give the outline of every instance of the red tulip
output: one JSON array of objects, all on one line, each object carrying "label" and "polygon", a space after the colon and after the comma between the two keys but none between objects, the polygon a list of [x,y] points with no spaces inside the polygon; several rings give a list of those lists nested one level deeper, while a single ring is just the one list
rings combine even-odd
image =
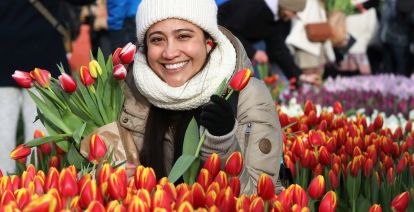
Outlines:
[{"label": "red tulip", "polygon": [[238,197],[240,193],[241,185],[240,181],[238,177],[231,177],[229,183],[230,188],[232,189],[233,193],[236,196],[234,197]]},{"label": "red tulip", "polygon": [[106,207],[106,212],[126,212],[126,208],[122,205],[116,200],[112,200],[114,201],[109,202]]},{"label": "red tulip", "polygon": [[117,171],[116,172],[111,174],[108,181],[108,191],[111,196],[114,200],[119,200],[124,199],[127,193],[127,177],[124,169],[117,169]]},{"label": "red tulip", "polygon": [[396,167],[396,172],[397,174],[401,174],[407,166],[408,165],[408,161],[407,161],[406,157],[401,157]]},{"label": "red tulip", "polygon": [[81,66],[79,72],[81,81],[85,86],[89,86],[93,84],[95,80],[92,77],[89,71],[88,67],[84,66]]},{"label": "red tulip", "polygon": [[337,207],[337,199],[336,194],[334,191],[330,191],[328,192],[327,192],[321,201],[319,207],[319,211],[322,212],[335,212]]},{"label": "red tulip", "polygon": [[261,212],[265,211],[264,204],[264,203],[263,199],[259,198],[255,198],[257,199],[254,199],[251,203],[248,211],[253,212]]},{"label": "red tulip", "polygon": [[207,169],[204,168],[200,170],[199,175],[197,179],[197,181],[203,188],[203,189],[207,190],[208,186],[212,183],[212,177],[210,173]]},{"label": "red tulip", "polygon": [[21,178],[21,188],[28,188],[29,184],[29,182],[32,182],[34,178],[34,177],[33,173],[25,171],[23,171]]},{"label": "red tulip", "polygon": [[63,197],[72,197],[78,194],[78,188],[76,176],[73,175],[72,171],[71,171],[68,169],[63,169],[60,174],[58,186],[60,192]]},{"label": "red tulip", "polygon": [[391,203],[391,208],[396,211],[400,212],[404,212],[407,209],[409,200],[409,193],[407,192],[403,192],[393,199]]},{"label": "red tulip", "polygon": [[14,160],[18,160],[23,158],[27,158],[27,157],[31,152],[31,148],[26,146],[25,144],[22,144],[18,146],[10,153],[10,157]]},{"label": "red tulip", "polygon": [[94,200],[88,205],[88,206],[86,210],[86,211],[91,212],[106,212],[105,208],[102,204],[101,202]]},{"label": "red tulip", "polygon": [[374,120],[373,126],[374,124],[374,128],[378,130],[382,128],[383,124],[383,117],[381,115],[377,115],[377,116]]},{"label": "red tulip", "polygon": [[236,206],[236,210],[239,211],[243,210],[244,211],[249,211],[250,205],[250,199],[247,197],[248,196],[244,194],[242,195],[238,198],[237,197]]},{"label": "red tulip", "polygon": [[30,77],[30,73],[18,70],[15,70],[14,74],[12,75],[13,79],[22,87],[25,88],[31,88],[33,84],[33,80],[31,76]]},{"label": "red tulip", "polygon": [[24,209],[24,211],[56,211],[58,210],[57,206],[57,201],[55,197],[53,195],[49,194],[46,194],[36,199],[36,201],[31,201]]},{"label": "red tulip", "polygon": [[127,74],[127,70],[124,65],[120,64],[119,64],[115,66],[114,65],[113,71],[113,75],[116,79],[120,80],[124,80],[125,79]]},{"label": "red tulip", "polygon": [[243,166],[243,161],[242,156],[240,152],[233,152],[226,161],[225,168],[226,173],[230,175],[231,176],[238,176],[242,170]]},{"label": "red tulip", "polygon": [[344,111],[343,110],[341,103],[338,101],[337,100],[334,104],[334,113],[336,114],[340,114]]},{"label": "red tulip", "polygon": [[322,175],[319,175],[313,179],[310,184],[308,188],[308,193],[311,198],[315,200],[320,199],[325,192],[326,186],[324,178]]},{"label": "red tulip", "polygon": [[300,185],[294,184],[293,184],[290,190],[292,197],[293,204],[297,204],[303,207],[307,206],[309,201],[308,197],[305,191]]},{"label": "red tulip", "polygon": [[[45,144],[41,144],[40,147],[41,150],[44,155],[50,155],[51,153],[51,144],[49,143],[43,143]],[[36,129],[34,133],[34,136],[33,136],[35,139],[45,137],[45,133],[38,129]]]},{"label": "red tulip", "polygon": [[36,194],[40,196],[44,194],[44,188],[45,182],[43,178],[39,176],[35,176],[33,181],[34,185],[34,190]]},{"label": "red tulip", "polygon": [[271,199],[274,195],[274,187],[273,182],[270,176],[264,173],[263,172],[260,176],[257,187],[257,194],[262,198],[265,200],[267,200]]},{"label": "red tulip", "polygon": [[127,210],[129,212],[139,211],[142,212],[149,212],[150,210],[147,204],[143,201],[137,196],[133,196]]},{"label": "red tulip", "polygon": [[139,199],[145,203],[148,207],[151,206],[151,196],[149,192],[147,191],[149,190],[143,189],[139,189],[137,192],[136,196],[140,198]]},{"label": "red tulip", "polygon": [[119,54],[119,57],[122,63],[125,64],[129,64],[133,61],[135,54],[136,50],[136,46],[130,42],[123,47]]},{"label": "red tulip", "polygon": [[58,188],[59,174],[59,173],[56,168],[52,167],[49,168],[48,174],[45,181],[45,188],[44,188],[46,192],[47,192],[53,188]]},{"label": "red tulip", "polygon": [[190,212],[194,211],[194,209],[190,203],[188,202],[184,202],[181,204],[180,205],[177,210],[177,212]]},{"label": "red tulip", "polygon": [[55,156],[52,156],[50,159],[49,163],[49,167],[53,167],[57,169],[59,169],[60,164],[60,160],[59,157]]},{"label": "red tulip", "polygon": [[105,196],[108,194],[108,181],[110,177],[110,176],[114,171],[111,165],[107,163],[105,163],[99,171],[98,174],[98,184],[100,188],[102,195]]},{"label": "red tulip", "polygon": [[246,68],[239,71],[233,76],[229,83],[230,88],[236,91],[241,91],[248,83],[250,79],[251,73],[250,69]]},{"label": "red tulip", "polygon": [[115,66],[121,63],[119,56],[120,52],[121,52],[122,48],[117,48],[114,52],[113,54],[112,61],[113,66]]},{"label": "red tulip", "polygon": [[45,88],[49,87],[51,79],[51,73],[46,70],[41,69],[39,68],[35,68],[34,70],[30,72],[30,76],[42,87]]},{"label": "red tulip", "polygon": [[27,189],[26,188],[22,188],[15,191],[15,193],[16,202],[17,202],[19,208],[22,209],[31,201],[31,195]]},{"label": "red tulip", "polygon": [[212,153],[207,159],[205,163],[203,168],[209,171],[212,177],[214,178],[220,170],[220,158],[217,153]]},{"label": "red tulip", "polygon": [[329,181],[331,186],[331,189],[335,189],[334,190],[338,188],[339,186],[339,180],[337,174],[332,170],[331,169],[328,173],[329,177]]},{"label": "red tulip", "polygon": [[105,142],[101,139],[99,135],[95,134],[93,134],[90,138],[90,146],[89,161],[97,163],[101,162],[100,161],[105,155],[107,151],[107,148]]},{"label": "red tulip", "polygon": [[79,199],[80,206],[84,209],[88,207],[91,202],[95,200],[101,201],[101,197],[100,194],[97,189],[96,181],[92,179],[92,180],[87,179],[85,183],[80,192]]},{"label": "red tulip", "polygon": [[374,204],[374,206],[373,204],[369,210],[369,212],[382,212],[382,209],[380,205],[378,204]]},{"label": "red tulip", "polygon": [[325,146],[320,146],[319,151],[319,156],[318,158],[320,163],[326,166],[329,166],[331,163],[331,152],[330,154]]},{"label": "red tulip", "polygon": [[194,208],[204,207],[206,199],[206,195],[204,190],[202,186],[200,184],[196,183],[194,183],[191,190],[192,202],[192,204]]},{"label": "red tulip", "polygon": [[368,177],[373,176],[373,162],[371,158],[368,158],[365,162],[364,166],[363,167],[363,173],[365,177]]},{"label": "red tulip", "polygon": [[207,193],[205,202],[207,207],[210,207],[214,205],[216,201],[217,197],[217,193],[214,191],[212,190],[208,192]]},{"label": "red tulip", "polygon": [[69,75],[65,73],[62,73],[58,78],[61,84],[61,86],[64,91],[68,93],[74,93],[72,92],[76,91],[77,85],[74,79]]},{"label": "red tulip", "polygon": [[140,176],[140,178],[138,184],[139,185],[138,188],[143,188],[149,191],[150,192],[152,191],[156,184],[156,177],[155,173],[153,169],[149,167],[145,167]]},{"label": "red tulip", "polygon": [[171,211],[171,201],[172,201],[169,197],[169,196],[165,191],[161,189],[157,189],[153,195],[152,198],[152,206],[151,204],[152,210],[153,210],[158,207],[159,208],[163,208],[167,210],[167,211]]},{"label": "red tulip", "polygon": [[412,122],[409,120],[408,120],[405,126],[405,130],[403,131],[406,133],[410,133],[412,130]]},{"label": "red tulip", "polygon": [[214,182],[217,182],[219,186],[219,188],[223,188],[227,187],[228,183],[228,179],[226,173],[222,171],[219,171],[219,172],[216,177],[215,176]]},{"label": "red tulip", "polygon": [[216,202],[216,204],[220,210],[221,211],[235,211],[235,199],[232,191],[231,188],[227,187],[227,188],[221,190],[217,197]]},{"label": "red tulip", "polygon": [[[19,176],[18,175],[14,175],[9,178],[4,178],[9,180],[5,181],[6,185],[9,183],[11,184],[11,188],[9,190],[15,191],[16,190],[20,188],[20,181],[21,181]],[[1,194],[3,190],[4,192],[3,188],[1,188],[0,192]],[[3,178],[1,177],[0,177],[1,180]],[[9,181],[11,182],[6,182]]]},{"label": "red tulip", "polygon": [[214,191],[217,195],[218,194],[220,190],[220,186],[218,182],[214,182],[214,181],[208,186],[210,187],[208,187],[206,192],[209,193],[210,191]]},{"label": "red tulip", "polygon": [[63,155],[67,153],[59,147],[59,146],[54,143],[54,145],[55,149],[58,154],[59,155]]}]

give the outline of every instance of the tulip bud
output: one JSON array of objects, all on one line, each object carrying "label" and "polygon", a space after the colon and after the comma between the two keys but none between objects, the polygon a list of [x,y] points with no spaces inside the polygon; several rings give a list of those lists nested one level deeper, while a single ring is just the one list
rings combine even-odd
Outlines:
[{"label": "tulip bud", "polygon": [[106,163],[105,163],[99,171],[98,176],[98,184],[100,188],[101,192],[103,196],[106,196],[108,192],[108,181],[110,177],[110,175],[114,172],[112,167],[110,164]]},{"label": "tulip bud", "polygon": [[123,48],[117,48],[114,52],[113,54],[112,61],[113,66],[115,66],[121,63],[119,56],[122,49]]},{"label": "tulip bud", "polygon": [[341,103],[338,101],[337,100],[334,104],[334,113],[336,114],[340,114],[344,111],[343,110]]},{"label": "tulip bud", "polygon": [[119,54],[119,57],[122,63],[125,64],[129,64],[133,61],[135,54],[136,50],[136,46],[130,42],[124,46]]},{"label": "tulip bud", "polygon": [[63,169],[61,172],[59,179],[58,187],[60,192],[63,197],[72,197],[78,194],[78,189],[77,180],[75,176],[73,176],[73,172],[68,169]]},{"label": "tulip bud", "polygon": [[128,207],[127,211],[130,212],[138,211],[143,212],[149,212],[150,210],[147,204],[143,201],[137,196],[133,196],[131,201]]},{"label": "tulip bud", "polygon": [[115,200],[113,200],[107,204],[106,208],[106,212],[126,212],[126,210],[124,206],[119,203],[119,201]]},{"label": "tulip bud", "polygon": [[34,190],[36,194],[40,196],[44,194],[44,188],[45,182],[43,178],[39,176],[35,176],[33,181],[34,183]]},{"label": "tulip bud", "polygon": [[230,188],[232,189],[233,193],[236,196],[234,197],[238,197],[240,193],[241,185],[239,178],[240,177],[231,177],[229,183]]},{"label": "tulip bud", "polygon": [[148,207],[151,206],[151,196],[149,192],[145,189],[139,189],[137,192],[136,196],[139,197],[140,201],[143,201]]},{"label": "tulip bud", "polygon": [[186,201],[181,204],[180,205],[178,208],[177,212],[190,212],[194,211],[194,208],[192,206],[189,202]]},{"label": "tulip bud", "polygon": [[57,169],[59,169],[60,164],[60,160],[59,157],[55,156],[52,156],[50,159],[49,163],[49,167],[53,167]]},{"label": "tulip bud", "polygon": [[31,201],[24,209],[24,211],[56,211],[58,210],[57,206],[57,201],[55,197],[53,195],[49,194],[46,194],[42,196],[38,198],[37,197],[35,201]]},{"label": "tulip bud", "polygon": [[320,163],[326,166],[329,166],[331,163],[331,152],[330,154],[325,146],[320,146],[319,151],[319,156],[318,158]]},{"label": "tulip bud", "polygon": [[143,188],[151,192],[154,187],[155,187],[156,183],[156,177],[155,173],[153,169],[149,167],[145,167],[140,176],[139,184],[138,188]]},{"label": "tulip bud", "polygon": [[203,188],[200,184],[196,183],[194,183],[192,187],[191,193],[192,195],[192,203],[194,207],[195,208],[204,207],[205,204],[206,196],[205,192]]},{"label": "tulip bud", "polygon": [[30,77],[30,73],[18,70],[15,70],[14,74],[12,75],[13,79],[22,87],[25,88],[31,88],[33,84],[33,80],[31,76]]},{"label": "tulip bud", "polygon": [[10,154],[11,159],[16,160],[22,159],[23,158],[27,158],[27,157],[31,152],[31,148],[26,146],[25,144],[20,144],[22,145],[17,146]]},{"label": "tulip bud", "polygon": [[212,177],[210,173],[207,169],[203,168],[202,170],[201,168],[199,175],[197,179],[197,182],[202,186],[204,190],[207,190],[208,186],[212,183]]},{"label": "tulip bud", "polygon": [[391,203],[391,208],[396,211],[401,212],[405,212],[408,206],[409,198],[409,193],[407,192],[403,192],[394,198]]},{"label": "tulip bud", "polygon": [[113,75],[116,79],[120,80],[124,80],[125,79],[127,74],[127,70],[124,65],[120,64],[119,64],[115,66],[114,65],[113,71]]},{"label": "tulip bud", "polygon": [[332,191],[328,191],[330,192],[327,192],[321,201],[319,207],[319,211],[322,212],[335,212],[337,207],[337,200],[336,193]]},{"label": "tulip bud", "polygon": [[[45,143],[40,145],[41,150],[44,155],[50,155],[51,153],[51,144],[49,143]],[[35,139],[45,137],[45,133],[38,129],[36,129],[33,136]]]},{"label": "tulip bud", "polygon": [[300,185],[294,184],[293,185],[291,189],[291,192],[293,204],[297,204],[301,206],[302,207],[307,206],[309,201],[308,197],[305,191]]},{"label": "tulip bud", "polygon": [[96,60],[93,60],[89,62],[89,74],[90,72],[91,77],[97,79],[95,78],[99,77],[97,76],[102,74],[102,70],[99,64]]},{"label": "tulip bud", "polygon": [[26,188],[22,188],[15,191],[15,196],[17,204],[20,209],[23,209],[31,200],[31,195],[27,189]]},{"label": "tulip bud", "polygon": [[37,68],[34,69],[34,70],[30,72],[30,76],[42,87],[44,88],[48,88],[50,84],[51,76],[50,72],[49,72],[46,70],[41,69]]},{"label": "tulip bud", "polygon": [[228,179],[226,173],[222,171],[219,171],[219,172],[216,177],[215,176],[214,182],[217,182],[219,186],[219,188],[223,188],[227,187],[228,183]]},{"label": "tulip bud", "polygon": [[264,204],[264,203],[263,199],[259,198],[257,198],[253,200],[250,205],[249,210],[249,211],[254,212],[260,212],[265,211]]},{"label": "tulip bud", "polygon": [[56,168],[52,167],[50,167],[48,174],[45,181],[45,191],[47,192],[53,188],[58,188],[58,183],[60,176],[59,178],[59,173]]},{"label": "tulip bud", "polygon": [[159,208],[163,208],[167,210],[167,211],[171,211],[171,200],[168,195],[165,191],[161,189],[157,189],[153,195],[152,198],[152,209]]},{"label": "tulip bud", "polygon": [[380,205],[378,204],[374,204],[374,206],[373,204],[369,210],[369,212],[382,212],[382,209]]},{"label": "tulip bud", "polygon": [[[21,181],[19,176],[18,175],[15,175],[11,176],[11,178],[6,178],[9,180],[6,180],[11,182],[7,182],[5,180],[6,186],[9,183],[11,184],[11,188],[10,189],[14,191],[20,188],[20,181]],[[0,193],[2,193],[4,186],[3,188],[3,184],[0,191]],[[1,176],[0,179],[3,179]]]},{"label": "tulip bud", "polygon": [[111,196],[114,200],[117,200],[124,199],[127,193],[126,191],[127,185],[127,177],[124,169],[119,169],[118,168],[117,172],[111,174],[108,181],[108,191]]},{"label": "tulip bud", "polygon": [[322,175],[319,175],[313,179],[310,184],[308,188],[308,193],[311,198],[315,200],[316,200],[320,199],[325,192],[326,186],[324,178]]},{"label": "tulip bud", "polygon": [[106,145],[103,140],[102,140],[98,134],[93,134],[90,138],[90,146],[89,161],[96,163],[99,163],[100,161],[105,155],[107,151],[107,149]]},{"label": "tulip bud", "polygon": [[74,93],[72,92],[76,91],[77,85],[74,79],[69,75],[65,73],[62,73],[58,78],[61,84],[61,86],[64,91],[68,93]]},{"label": "tulip bud", "polygon": [[208,192],[207,193],[205,202],[207,207],[211,207],[211,206],[215,205],[216,200],[217,196],[217,193],[214,191],[212,190]]},{"label": "tulip bud", "polygon": [[251,73],[250,69],[246,68],[239,71],[235,74],[229,82],[229,86],[232,87],[230,88],[236,91],[241,91],[248,83],[250,79]]},{"label": "tulip bud", "polygon": [[79,201],[80,205],[83,209],[88,207],[91,202],[95,200],[101,201],[101,197],[100,194],[97,189],[96,181],[94,180],[87,180],[82,188],[80,192],[79,199]]},{"label": "tulip bud", "polygon": [[225,168],[226,173],[230,175],[231,176],[238,176],[240,173],[243,167],[243,161],[242,156],[240,152],[233,152],[226,161]]},{"label": "tulip bud", "polygon": [[274,186],[271,177],[264,173],[263,172],[260,176],[259,181],[257,187],[257,193],[259,196],[265,200],[267,200],[271,199],[274,195]]},{"label": "tulip bud", "polygon": [[221,190],[217,197],[216,203],[220,211],[234,211],[235,209],[235,199],[232,191],[230,187],[226,187],[228,188]]},{"label": "tulip bud", "polygon": [[79,72],[81,81],[83,85],[88,86],[92,85],[93,84],[95,80],[92,77],[90,73],[88,68],[85,66],[81,66]]},{"label": "tulip bud", "polygon": [[405,130],[404,131],[406,134],[411,132],[412,130],[412,122],[409,120],[408,120],[405,126]]},{"label": "tulip bud", "polygon": [[86,211],[95,212],[106,212],[105,208],[101,202],[94,200],[88,205],[88,206],[86,210]]},{"label": "tulip bud", "polygon": [[212,153],[207,159],[205,163],[203,168],[209,171],[212,177],[214,178],[220,170],[220,159],[217,153]]},{"label": "tulip bud", "polygon": [[236,206],[236,210],[239,211],[243,210],[244,211],[249,211],[250,205],[250,200],[247,196],[247,195],[244,194],[238,198],[237,199]]},{"label": "tulip bud", "polygon": [[380,130],[382,128],[383,124],[383,117],[380,115],[376,115],[378,116],[374,119],[374,123],[373,124],[375,129]]}]

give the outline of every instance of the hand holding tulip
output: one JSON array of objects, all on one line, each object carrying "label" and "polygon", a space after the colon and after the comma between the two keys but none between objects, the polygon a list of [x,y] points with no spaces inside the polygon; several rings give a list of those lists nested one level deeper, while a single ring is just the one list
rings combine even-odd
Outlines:
[{"label": "hand holding tulip", "polygon": [[202,109],[200,117],[200,124],[206,128],[212,135],[217,136],[222,136],[227,134],[232,131],[234,127],[235,121],[232,108],[230,104],[223,98],[216,95],[212,95],[210,101]]}]

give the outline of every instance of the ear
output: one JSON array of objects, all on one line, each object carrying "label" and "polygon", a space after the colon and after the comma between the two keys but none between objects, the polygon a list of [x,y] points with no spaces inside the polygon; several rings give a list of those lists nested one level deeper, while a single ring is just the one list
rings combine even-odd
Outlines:
[{"label": "ear", "polygon": [[209,53],[213,48],[215,44],[214,43],[211,39],[207,39],[206,44],[207,53]]}]

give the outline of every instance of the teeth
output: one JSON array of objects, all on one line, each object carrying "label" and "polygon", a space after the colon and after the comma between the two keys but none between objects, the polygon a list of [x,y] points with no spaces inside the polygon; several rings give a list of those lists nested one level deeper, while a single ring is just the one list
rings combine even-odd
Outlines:
[{"label": "teeth", "polygon": [[177,69],[182,67],[188,62],[187,61],[183,62],[174,64],[165,64],[165,67],[168,69]]}]

